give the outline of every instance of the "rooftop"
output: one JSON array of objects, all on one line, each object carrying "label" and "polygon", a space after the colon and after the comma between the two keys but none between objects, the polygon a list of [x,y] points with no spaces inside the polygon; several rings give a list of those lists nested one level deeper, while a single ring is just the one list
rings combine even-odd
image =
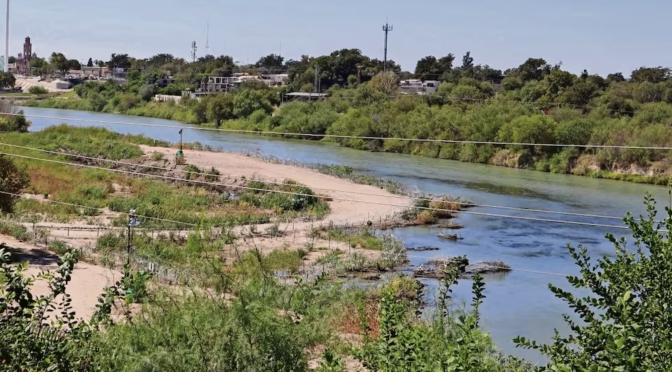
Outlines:
[{"label": "rooftop", "polygon": [[299,92],[294,92],[292,93],[287,93],[286,96],[301,97],[327,97],[330,95],[327,93],[319,93]]}]

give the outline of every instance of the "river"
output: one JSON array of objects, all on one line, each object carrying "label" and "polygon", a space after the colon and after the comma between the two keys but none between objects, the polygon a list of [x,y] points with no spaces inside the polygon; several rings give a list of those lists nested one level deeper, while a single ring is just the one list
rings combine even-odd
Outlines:
[{"label": "river", "polygon": [[[637,215],[644,212],[643,195],[650,192],[662,207],[669,204],[668,190],[663,187],[522,170],[396,154],[370,153],[317,142],[198,130],[184,130],[184,142],[198,142],[231,151],[260,151],[264,154],[307,163],[338,164],[349,165],[362,172],[392,179],[416,186],[425,193],[459,195],[480,204],[623,217],[629,210]],[[427,227],[399,228],[394,233],[409,246],[437,246],[442,250],[433,252],[412,252],[412,265],[424,264],[429,257],[467,255],[471,262],[499,259],[518,269],[575,275],[579,272],[566,248],[567,243],[586,246],[592,258],[613,253],[613,246],[603,237],[607,233],[629,237],[628,230],[462,214],[457,221],[467,227],[459,232],[465,240],[453,242],[440,241],[436,236],[439,230]],[[482,309],[483,325],[503,352],[526,358],[534,362],[544,362],[537,352],[515,348],[512,339],[519,335],[542,342],[549,342],[556,328],[562,331],[567,329],[561,315],[572,311],[560,300],[556,299],[548,289],[549,282],[564,289],[571,288],[563,277],[529,272],[514,271],[506,274],[486,276],[486,297]],[[177,142],[180,136],[175,129],[89,122],[85,120],[182,126],[187,129],[193,126],[165,120],[56,109],[23,108],[28,119],[32,121],[31,131],[38,131],[48,126],[64,123],[77,126],[104,126],[121,133],[143,134],[156,139]],[[620,225],[620,220],[613,220],[475,207],[474,212]],[[453,289],[455,298],[470,302],[471,281],[463,281]],[[436,281],[425,280],[431,290],[437,287]]]}]

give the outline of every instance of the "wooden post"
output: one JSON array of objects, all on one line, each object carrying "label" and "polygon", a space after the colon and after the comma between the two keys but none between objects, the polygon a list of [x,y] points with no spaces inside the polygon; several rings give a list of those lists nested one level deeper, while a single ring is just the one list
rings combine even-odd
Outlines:
[{"label": "wooden post", "polygon": [[70,227],[68,227],[67,230],[67,235],[69,238],[70,234]]}]

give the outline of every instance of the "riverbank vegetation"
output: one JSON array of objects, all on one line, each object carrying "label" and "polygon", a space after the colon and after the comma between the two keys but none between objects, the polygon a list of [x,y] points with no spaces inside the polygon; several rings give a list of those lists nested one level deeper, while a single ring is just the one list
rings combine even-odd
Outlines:
[{"label": "riverbank vegetation", "polygon": [[[75,87],[79,99],[28,101],[31,106],[92,110],[162,118],[197,124],[244,130],[309,134],[318,136],[297,138],[320,139],[320,135],[353,136],[429,140],[527,143],[563,145],[576,145],[564,147],[489,145],[392,140],[331,139],[344,146],[371,151],[384,151],[552,172],[666,185],[672,173],[665,150],[586,148],[580,146],[611,146],[668,147],[672,146],[672,134],[668,125],[672,117],[672,82],[669,70],[661,67],[642,67],[632,72],[629,79],[619,72],[603,77],[584,71],[578,76],[538,58],[530,58],[519,66],[502,71],[476,64],[469,52],[458,62],[452,54],[439,58],[429,56],[418,61],[414,74],[404,72],[392,61],[389,73],[381,73],[379,62],[362,55],[358,50],[351,49],[316,58],[305,57],[300,61],[286,61],[268,56],[254,66],[235,66],[226,56],[204,58],[192,64],[162,54],[144,61],[127,57],[128,65],[142,64],[146,71],[129,73],[129,84],[91,82]],[[194,89],[200,80],[208,76],[225,76],[242,71],[261,74],[280,71],[289,75],[287,86],[280,88],[270,88],[260,81],[247,82],[228,94],[206,97],[198,101],[184,98],[178,103],[151,101],[154,94],[177,94],[183,89]],[[319,66],[321,87],[332,94],[326,102],[305,103],[295,102],[277,107],[284,93],[292,91],[312,91],[314,71]],[[412,77],[424,80],[437,80],[440,84],[436,93],[423,96],[400,94],[398,87],[399,79]],[[175,82],[161,89],[158,84],[159,79],[178,65],[187,73],[175,74]]]},{"label": "riverbank vegetation", "polygon": [[[551,285],[551,290],[583,319],[581,324],[569,321],[573,329],[568,337],[557,336],[551,345],[542,345],[519,336],[515,341],[521,347],[538,349],[550,359],[546,366],[533,367],[520,360],[499,354],[488,335],[480,330],[480,308],[485,299],[483,278],[473,275],[473,301],[466,307],[453,302],[451,288],[465,271],[466,259],[444,267],[445,274],[432,311],[420,316],[426,294],[418,280],[395,274],[381,285],[362,288],[320,276],[312,280],[289,276],[277,277],[276,271],[296,266],[296,257],[280,252],[265,256],[254,250],[227,262],[202,253],[215,251],[208,240],[191,238],[189,266],[195,268],[186,287],[146,286],[147,273],[127,269],[117,284],[104,290],[93,318],[85,322],[76,322],[67,297],[61,297],[80,253],[64,247],[59,270],[37,278],[52,283],[50,294],[40,297],[31,296],[31,279],[25,278],[25,264],[16,266],[4,245],[0,250],[0,356],[6,369],[94,371],[123,371],[174,368],[185,371],[219,370],[233,366],[242,371],[265,370],[288,371],[355,371],[359,366],[371,371],[428,371],[445,370],[482,371],[561,371],[668,370],[670,353],[668,320],[669,280],[659,274],[670,271],[672,244],[660,229],[672,229],[672,210],[663,224],[657,222],[655,203],[647,197],[648,215],[638,221],[630,216],[624,221],[640,244],[634,252],[613,236],[607,236],[616,248],[614,258],[601,258],[595,267],[584,248],[568,248],[582,274],[567,279],[572,286],[584,291],[581,300],[569,291]],[[50,305],[64,312],[51,315],[58,321],[44,324],[43,317]],[[120,306],[122,319],[110,316]],[[646,288],[645,294],[636,288]]]},{"label": "riverbank vegetation", "polygon": [[[30,182],[19,190],[15,187],[8,192],[27,192],[34,197],[20,199],[13,211],[17,216],[40,216],[48,220],[61,222],[80,220],[99,223],[101,218],[112,218],[114,224],[125,225],[125,213],[132,209],[149,218],[143,225],[147,227],[181,229],[202,223],[219,226],[266,223],[279,218],[296,218],[303,215],[320,219],[329,212],[328,204],[315,196],[311,190],[299,184],[287,182],[284,186],[269,185],[250,180],[242,180],[236,186],[250,185],[252,190],[202,185],[191,181],[218,182],[221,175],[215,170],[201,170],[192,165],[178,166],[185,171],[173,177],[178,182],[166,182],[160,178],[167,172],[156,172],[157,166],[165,166],[166,160],[144,155],[137,144],[158,144],[153,140],[140,136],[120,135],[101,128],[74,128],[63,125],[28,134],[14,133],[0,134],[0,141],[14,145],[41,149],[54,152],[46,153],[11,147],[3,151],[36,159],[14,159],[27,174]],[[133,160],[135,165],[120,165],[102,160]],[[149,177],[132,177],[133,172],[156,174],[160,179]],[[75,163],[105,168],[101,169],[73,167],[64,163]],[[155,168],[142,169],[146,162]],[[290,195],[293,191],[303,195]],[[106,171],[111,168],[119,173]]]}]

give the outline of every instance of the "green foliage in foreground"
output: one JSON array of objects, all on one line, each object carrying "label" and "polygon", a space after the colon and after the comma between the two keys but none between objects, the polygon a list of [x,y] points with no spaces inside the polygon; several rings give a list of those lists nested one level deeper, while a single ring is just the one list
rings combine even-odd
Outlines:
[{"label": "green foliage in foreground", "polygon": [[56,271],[41,274],[38,278],[47,281],[50,291],[47,295],[37,296],[31,293],[31,286],[35,279],[25,277],[26,264],[10,265],[10,256],[3,245],[0,249],[0,326],[0,369],[10,371],[88,371],[95,370],[93,360],[98,350],[92,340],[103,325],[110,324],[109,316],[114,300],[123,294],[123,286],[109,287],[101,297],[91,323],[78,320],[72,309],[70,296],[66,292],[66,287],[71,279],[71,273],[78,258],[77,251],[69,252],[62,256],[62,263]]},{"label": "green foliage in foreground", "polygon": [[[665,221],[657,224],[654,201],[647,196],[648,217],[638,222],[630,215],[625,220],[633,235],[636,250],[627,250],[625,239],[608,238],[616,248],[616,258],[600,258],[597,265],[591,264],[585,248],[569,249],[582,273],[567,280],[576,288],[589,290],[592,294],[581,299],[552,285],[551,290],[577,313],[583,322],[577,322],[566,316],[572,332],[567,338],[557,335],[551,345],[541,345],[521,337],[514,340],[522,347],[538,349],[551,360],[548,365],[533,368],[518,360],[498,354],[488,335],[479,330],[480,306],[485,297],[482,279],[478,275],[473,278],[474,299],[468,312],[455,311],[450,300],[450,288],[464,267],[457,265],[442,286],[434,315],[428,322],[418,316],[420,286],[412,278],[394,280],[376,292],[343,288],[342,283],[329,283],[322,276],[314,283],[281,284],[274,276],[274,270],[295,268],[298,255],[280,254],[266,258],[254,252],[235,262],[233,270],[224,270],[219,262],[200,255],[211,239],[189,239],[186,250],[197,253],[188,263],[200,271],[194,276],[207,280],[209,290],[192,289],[183,297],[170,290],[145,297],[146,276],[125,270],[125,279],[106,292],[91,323],[76,322],[67,296],[59,303],[77,258],[75,253],[66,249],[62,265],[55,273],[41,275],[51,283],[52,294],[37,298],[30,293],[30,280],[23,276],[24,265],[11,266],[7,255],[0,249],[0,356],[12,371],[21,366],[33,371],[49,369],[82,371],[103,370],[125,371],[174,369],[182,371],[219,370],[226,367],[241,371],[307,371],[308,349],[328,344],[321,370],[339,370],[338,337],[344,317],[358,315],[356,322],[364,337],[362,347],[351,349],[353,355],[373,371],[564,371],[606,372],[611,371],[669,371],[672,352],[669,304],[672,300],[672,244],[663,229],[672,229],[672,209],[668,209]],[[134,294],[148,298],[147,306],[130,322],[114,326],[108,316],[114,298],[128,295],[127,302],[135,302]],[[43,317],[53,302],[63,312],[54,323],[43,323]]]},{"label": "green foliage in foreground", "polygon": [[625,220],[633,235],[633,245],[628,248],[625,238],[617,239],[611,235],[607,236],[616,249],[616,258],[603,257],[593,264],[583,246],[578,249],[570,247],[570,252],[581,270],[581,276],[568,278],[569,283],[576,288],[589,290],[593,294],[583,298],[576,298],[572,293],[550,285],[554,294],[568,304],[580,318],[580,323],[564,317],[573,332],[569,337],[561,337],[558,333],[551,345],[541,345],[523,338],[516,339],[520,346],[537,349],[550,358],[548,370],[565,372],[576,371],[596,372],[625,371],[672,371],[672,313],[669,309],[672,298],[672,243],[668,235],[660,230],[672,230],[672,209],[666,207],[667,215],[663,222],[656,222],[655,202],[648,195],[646,201],[648,216],[637,222],[630,214]]}]

